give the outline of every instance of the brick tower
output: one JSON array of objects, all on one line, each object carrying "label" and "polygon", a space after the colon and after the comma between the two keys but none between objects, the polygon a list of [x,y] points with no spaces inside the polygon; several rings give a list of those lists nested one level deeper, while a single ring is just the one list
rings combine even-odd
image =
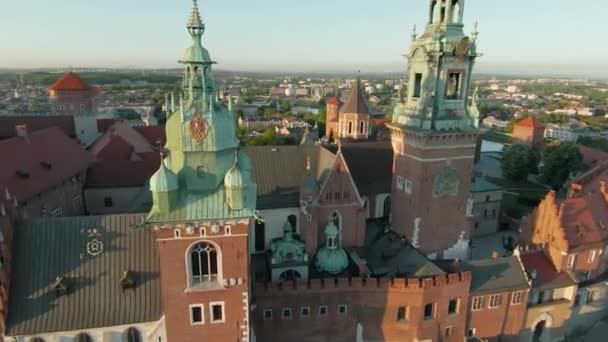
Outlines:
[{"label": "brick tower", "polygon": [[369,138],[370,134],[370,125],[371,111],[365,97],[365,96],[358,77],[347,100],[340,110],[338,128],[340,138],[354,140],[365,140]]},{"label": "brick tower", "polygon": [[146,221],[156,232],[160,255],[162,294],[168,341],[194,342],[199,341],[249,341],[249,265],[248,236],[256,204],[256,186],[251,180],[251,160],[239,150],[239,142],[236,136],[235,113],[216,102],[216,82],[212,70],[213,61],[201,41],[205,26],[201,20],[197,4],[194,0],[187,27],[193,42],[181,62],[185,68],[179,107],[168,116],[166,127],[167,142],[165,148],[168,153],[159,170],[151,177],[150,184],[154,205]]},{"label": "brick tower", "polygon": [[407,56],[409,69],[409,87],[406,100],[396,106],[392,122],[389,126],[394,153],[391,224],[394,230],[408,238],[412,244],[431,257],[457,258],[467,258],[471,229],[469,193],[478,131],[479,115],[476,104],[476,92],[470,106],[468,99],[471,76],[475,59],[478,57],[476,45],[477,31],[468,38],[463,32],[463,19],[464,1],[452,0],[430,1],[429,18],[425,31],[419,38],[414,31],[412,38],[412,45]]},{"label": "brick tower", "polygon": [[340,109],[343,104],[341,100],[337,97],[333,97],[326,101],[326,136],[330,137],[332,134],[334,138],[337,137],[338,129],[339,113]]},{"label": "brick tower", "polygon": [[51,104],[51,110],[54,115],[69,115],[73,117],[75,131],[78,139],[83,146],[88,146],[93,143],[98,136],[97,118],[95,112],[96,109],[94,99],[98,96],[100,92],[99,88],[90,85],[73,72],[68,72],[58,80],[49,88],[49,92]]}]

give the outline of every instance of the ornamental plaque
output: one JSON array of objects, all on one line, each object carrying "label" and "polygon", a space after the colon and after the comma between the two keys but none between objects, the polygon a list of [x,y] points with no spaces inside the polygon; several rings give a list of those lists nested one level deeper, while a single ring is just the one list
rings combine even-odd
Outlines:
[{"label": "ornamental plaque", "polygon": [[207,136],[209,127],[205,120],[199,115],[197,115],[189,122],[189,129],[191,137],[195,140],[196,143],[200,145],[204,140]]}]

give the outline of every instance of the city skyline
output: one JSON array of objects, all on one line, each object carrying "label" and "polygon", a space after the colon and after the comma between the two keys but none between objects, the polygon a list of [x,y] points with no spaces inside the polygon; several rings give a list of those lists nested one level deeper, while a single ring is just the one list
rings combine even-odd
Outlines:
[{"label": "city skyline", "polygon": [[[314,72],[400,72],[406,68],[404,54],[409,47],[412,27],[416,25],[420,34],[426,24],[418,14],[426,12],[426,1],[395,2],[387,0],[353,6],[346,0],[338,0],[328,4],[315,0],[304,3],[282,3],[271,0],[249,2],[238,0],[227,3],[213,0],[200,3],[202,15],[208,29],[204,36],[204,45],[215,53],[211,56],[219,62],[219,69],[239,71]],[[72,0],[62,0],[52,6],[39,0],[24,0],[1,9],[7,16],[0,26],[3,31],[17,34],[0,36],[0,44],[7,48],[0,60],[0,68],[89,67],[132,68],[175,68],[181,56],[176,54],[188,40],[178,31],[186,25],[182,7],[175,2],[151,0],[143,8],[140,1],[94,1],[83,3]],[[608,49],[592,42],[601,41],[601,2],[593,0],[581,0],[574,6],[558,6],[555,1],[539,0],[532,3],[517,0],[506,3],[489,3],[479,0],[469,0],[465,15],[465,32],[471,32],[475,21],[479,22],[479,43],[484,57],[480,59],[477,69],[479,73],[578,75],[606,76]]]}]

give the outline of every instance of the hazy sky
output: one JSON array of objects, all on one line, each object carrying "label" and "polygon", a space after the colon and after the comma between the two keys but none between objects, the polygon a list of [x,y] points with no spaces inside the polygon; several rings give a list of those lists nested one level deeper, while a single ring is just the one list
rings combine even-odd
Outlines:
[{"label": "hazy sky", "polygon": [[[426,22],[428,0],[309,0],[305,1],[267,0],[200,0],[199,4],[207,29],[203,40],[220,69],[262,71],[378,71],[404,71],[405,63],[402,54],[407,50],[412,26],[417,24],[420,32]],[[185,25],[191,0],[0,0],[0,67],[63,67],[70,66],[145,67],[174,67],[189,43]],[[470,32],[475,21],[479,21],[479,49],[484,55],[478,65],[477,72],[583,74],[608,75],[608,45],[605,40],[608,33],[608,5],[605,0],[466,0],[465,16],[466,32]]]}]

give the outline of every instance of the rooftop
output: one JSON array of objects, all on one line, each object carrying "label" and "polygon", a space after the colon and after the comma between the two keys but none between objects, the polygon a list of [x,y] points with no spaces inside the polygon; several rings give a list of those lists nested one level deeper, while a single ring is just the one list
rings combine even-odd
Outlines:
[{"label": "rooftop", "polygon": [[464,262],[462,267],[471,272],[473,276],[471,286],[472,293],[483,293],[522,290],[529,287],[528,279],[520,261],[516,256],[509,256],[511,257],[493,258]]},{"label": "rooftop", "polygon": [[85,81],[78,75],[72,72],[69,72],[65,74],[54,83],[50,86],[49,90],[58,91],[82,91],[97,90],[97,88],[90,85]]}]

